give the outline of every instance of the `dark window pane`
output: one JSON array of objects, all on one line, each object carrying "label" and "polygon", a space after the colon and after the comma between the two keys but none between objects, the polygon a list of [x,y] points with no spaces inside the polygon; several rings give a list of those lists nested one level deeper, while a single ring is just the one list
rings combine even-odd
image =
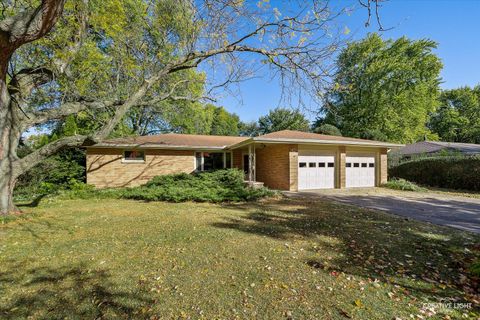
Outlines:
[{"label": "dark window pane", "polygon": [[326,163],[320,162],[318,163],[319,167],[325,167],[326,165]]},{"label": "dark window pane", "polygon": [[368,167],[367,166],[367,163],[361,163],[361,167],[364,168]]},{"label": "dark window pane", "polygon": [[132,160],[143,161],[145,160],[145,156],[144,151],[133,150],[129,150],[124,152],[124,159],[127,160]]},{"label": "dark window pane", "polygon": [[314,162],[310,162],[309,165],[310,168],[315,168],[316,167],[316,163]]},{"label": "dark window pane", "polygon": [[354,167],[358,168],[359,167],[359,163],[354,163]]},{"label": "dark window pane", "polygon": [[328,167],[334,167],[334,163],[333,162],[329,162],[328,165]]},{"label": "dark window pane", "polygon": [[369,167],[372,168],[375,166],[374,163],[369,163]]},{"label": "dark window pane", "polygon": [[204,171],[214,170],[223,168],[223,153],[214,153],[204,152]]},{"label": "dark window pane", "polygon": [[228,152],[226,154],[226,166],[224,167],[228,168],[231,168],[231,154],[232,153]]},{"label": "dark window pane", "polygon": [[201,152],[196,152],[195,155],[196,165],[196,169],[197,171],[201,171],[202,167],[201,169],[201,159],[202,157]]},{"label": "dark window pane", "polygon": [[352,167],[352,164],[350,163],[346,163],[346,167]]},{"label": "dark window pane", "polygon": [[305,168],[306,167],[306,163],[304,162],[300,162],[299,165],[300,168]]}]

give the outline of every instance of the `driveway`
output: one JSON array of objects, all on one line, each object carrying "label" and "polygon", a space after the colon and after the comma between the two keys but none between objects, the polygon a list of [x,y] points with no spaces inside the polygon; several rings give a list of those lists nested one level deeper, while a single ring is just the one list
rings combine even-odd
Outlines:
[{"label": "driveway", "polygon": [[398,191],[381,188],[369,188],[367,189],[325,190],[319,190],[297,193],[301,195],[309,195],[318,196],[345,204],[380,210],[413,219],[427,221],[435,224],[447,226],[478,233],[480,233],[480,198],[472,198],[434,192],[416,192]]}]

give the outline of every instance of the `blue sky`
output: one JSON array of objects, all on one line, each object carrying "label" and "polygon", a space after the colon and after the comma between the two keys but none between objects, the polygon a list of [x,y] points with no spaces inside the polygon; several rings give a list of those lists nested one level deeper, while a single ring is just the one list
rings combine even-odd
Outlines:
[{"label": "blue sky", "polygon": [[[429,38],[439,43],[436,52],[443,62],[444,66],[441,75],[443,81],[442,88],[453,88],[466,85],[473,86],[480,83],[480,0],[391,0],[383,4],[381,11],[382,22],[385,28],[393,27],[393,29],[382,33],[383,38],[395,38],[406,36],[413,39]],[[217,104],[222,105],[231,112],[237,113],[244,122],[258,119],[258,117],[267,113],[269,109],[278,107],[281,93],[277,80],[270,81],[267,76],[246,81],[240,84],[241,97],[226,96],[218,100]],[[356,39],[360,39],[370,32],[378,31],[377,25],[372,21],[372,26],[368,28],[363,27],[368,13],[358,7],[351,16],[342,18],[341,23],[346,25],[351,31],[351,35]],[[347,4],[356,4],[357,1],[341,1]],[[312,119],[316,116],[312,113],[307,112],[307,116]],[[276,1],[271,0],[273,7]],[[286,107],[298,107],[294,105]]]}]

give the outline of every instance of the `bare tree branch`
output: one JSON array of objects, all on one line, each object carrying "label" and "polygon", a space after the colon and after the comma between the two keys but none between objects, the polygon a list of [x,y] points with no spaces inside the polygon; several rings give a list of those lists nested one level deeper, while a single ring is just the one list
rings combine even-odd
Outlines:
[{"label": "bare tree branch", "polygon": [[365,23],[365,27],[369,27],[371,22],[372,12],[372,2],[375,6],[374,10],[375,12],[375,18],[380,32],[381,31],[387,31],[393,29],[393,27],[385,29],[381,21],[380,12],[381,2],[389,1],[387,0],[367,0],[367,3],[363,2],[362,0],[358,0],[361,5],[366,8],[367,8],[367,14],[368,12],[367,20]]}]

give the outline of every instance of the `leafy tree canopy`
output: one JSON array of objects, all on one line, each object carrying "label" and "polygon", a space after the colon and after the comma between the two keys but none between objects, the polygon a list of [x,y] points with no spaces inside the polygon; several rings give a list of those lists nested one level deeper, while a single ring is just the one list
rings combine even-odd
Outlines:
[{"label": "leafy tree canopy", "polygon": [[337,61],[337,71],[332,88],[328,91],[326,102],[322,108],[325,115],[325,122],[336,126],[346,136],[384,140],[395,142],[406,143],[417,141],[430,132],[426,125],[429,114],[436,110],[439,93],[440,73],[442,64],[439,58],[432,52],[436,47],[436,43],[428,39],[416,40],[410,40],[405,37],[395,40],[384,40],[377,34],[371,34],[365,39],[349,44],[341,53]]},{"label": "leafy tree canopy", "polygon": [[432,114],[428,125],[432,132],[437,134],[442,141],[470,143],[480,143],[480,85],[473,88],[467,87],[442,91],[440,98],[440,105],[436,112]]},{"label": "leafy tree canopy", "polygon": [[337,136],[342,136],[342,134],[340,130],[336,127],[334,125],[328,124],[322,124],[313,128],[313,132],[321,134]]},{"label": "leafy tree canopy", "polygon": [[309,122],[306,118],[304,114],[297,109],[293,109],[283,108],[277,107],[269,112],[267,115],[260,117],[258,121],[260,134],[264,134],[282,130],[290,130],[309,131],[310,127]]}]

